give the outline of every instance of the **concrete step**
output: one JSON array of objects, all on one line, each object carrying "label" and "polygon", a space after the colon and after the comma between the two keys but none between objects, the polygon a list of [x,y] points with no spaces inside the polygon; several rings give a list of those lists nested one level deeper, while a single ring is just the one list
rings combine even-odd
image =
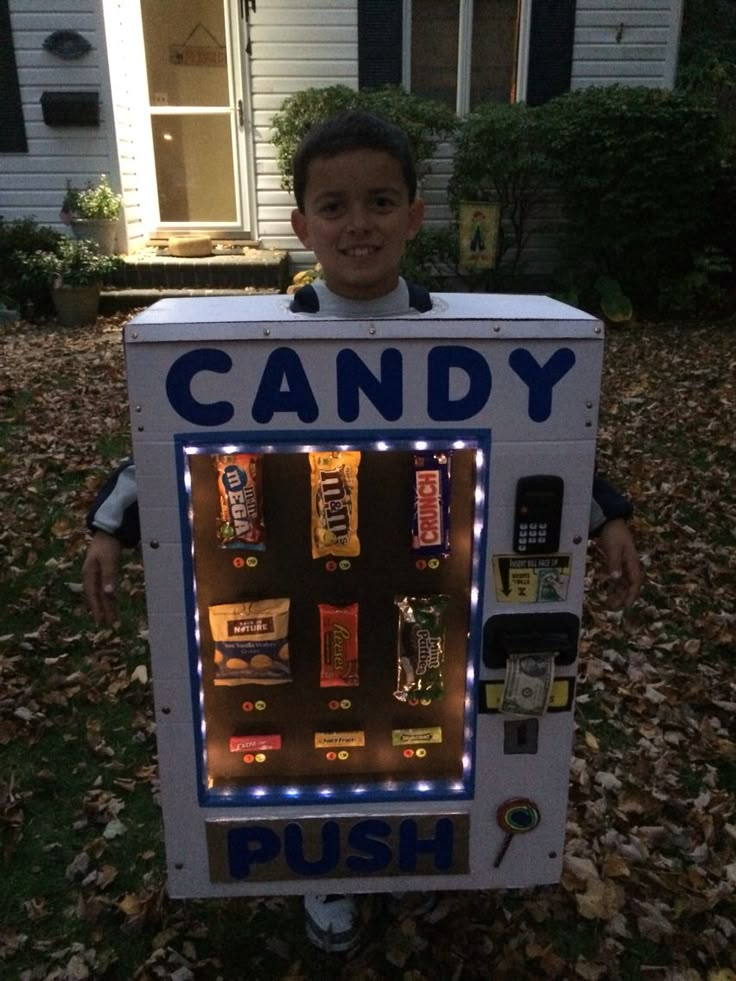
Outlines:
[{"label": "concrete step", "polygon": [[238,292],[248,288],[284,291],[290,281],[288,252],[244,246],[224,251],[218,250],[210,256],[198,258],[183,258],[169,256],[164,249],[150,247],[123,257],[123,267],[106,281],[105,286],[119,291],[138,290],[226,290]]},{"label": "concrete step", "polygon": [[167,298],[196,297],[208,296],[213,297],[233,295],[255,295],[272,294],[282,292],[278,289],[247,286],[246,287],[217,289],[211,288],[182,288],[178,289],[164,288],[125,288],[121,289],[105,288],[101,291],[99,308],[101,314],[106,314],[148,306],[159,300]]}]

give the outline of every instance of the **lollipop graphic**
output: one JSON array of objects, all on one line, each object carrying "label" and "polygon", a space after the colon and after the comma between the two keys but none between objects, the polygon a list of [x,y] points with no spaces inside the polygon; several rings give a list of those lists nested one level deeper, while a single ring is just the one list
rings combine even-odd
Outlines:
[{"label": "lollipop graphic", "polygon": [[533,830],[539,825],[541,818],[540,811],[534,802],[526,798],[512,798],[503,803],[497,810],[496,816],[498,824],[502,831],[506,832],[506,836],[494,862],[494,868],[499,868],[514,836],[518,834],[524,834]]}]

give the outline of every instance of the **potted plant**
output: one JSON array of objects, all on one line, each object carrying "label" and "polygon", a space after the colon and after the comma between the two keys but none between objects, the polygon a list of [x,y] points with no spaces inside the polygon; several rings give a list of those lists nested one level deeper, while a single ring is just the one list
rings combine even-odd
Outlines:
[{"label": "potted plant", "polygon": [[75,188],[67,181],[67,188],[61,210],[61,219],[71,226],[73,234],[79,239],[90,239],[96,242],[100,250],[111,256],[115,250],[118,221],[122,207],[122,197],[110,187],[106,175],[102,174],[96,185],[89,182],[83,189]]},{"label": "potted plant", "polygon": [[60,323],[65,326],[75,326],[93,321],[97,316],[102,280],[121,265],[121,257],[100,253],[94,240],[79,240],[63,237],[52,250],[46,251],[41,250],[17,256],[23,270],[21,277],[27,285],[45,285],[50,287],[52,300]]}]

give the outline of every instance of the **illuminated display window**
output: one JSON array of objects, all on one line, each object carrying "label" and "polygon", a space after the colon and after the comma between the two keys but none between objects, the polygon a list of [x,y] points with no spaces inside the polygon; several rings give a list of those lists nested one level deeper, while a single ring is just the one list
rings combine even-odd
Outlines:
[{"label": "illuminated display window", "polygon": [[[442,433],[434,430],[393,433],[378,440],[368,433],[310,433],[310,445],[290,433],[269,433],[267,442],[244,433],[177,437],[189,639],[201,802],[210,805],[366,800],[458,799],[472,796],[476,673],[481,629],[477,612],[485,560],[485,522],[490,446],[489,432]],[[443,543],[449,513],[449,550]]]}]

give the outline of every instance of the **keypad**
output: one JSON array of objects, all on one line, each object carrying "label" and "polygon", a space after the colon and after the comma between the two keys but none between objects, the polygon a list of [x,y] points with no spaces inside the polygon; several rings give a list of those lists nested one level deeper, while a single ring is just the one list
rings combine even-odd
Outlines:
[{"label": "keypad", "polygon": [[518,542],[517,547],[518,551],[526,551],[529,546],[533,546],[537,547],[546,544],[548,537],[548,524],[545,522],[521,522],[518,527]]}]

